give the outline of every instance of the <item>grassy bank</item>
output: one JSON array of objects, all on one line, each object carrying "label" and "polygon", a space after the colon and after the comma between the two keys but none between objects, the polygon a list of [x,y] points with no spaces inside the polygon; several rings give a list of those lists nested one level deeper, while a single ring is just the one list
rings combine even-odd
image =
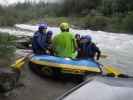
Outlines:
[{"label": "grassy bank", "polygon": [[13,42],[15,39],[15,37],[10,35],[6,33],[0,33],[0,67],[3,66],[4,67],[5,66],[9,66],[12,62],[14,58],[14,54],[15,48],[14,46],[15,42]]}]

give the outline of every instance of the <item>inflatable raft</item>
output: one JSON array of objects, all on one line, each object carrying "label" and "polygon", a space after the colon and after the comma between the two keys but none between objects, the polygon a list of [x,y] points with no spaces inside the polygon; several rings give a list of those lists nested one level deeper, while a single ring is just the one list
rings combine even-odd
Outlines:
[{"label": "inflatable raft", "polygon": [[58,57],[45,55],[40,55],[36,56],[33,56],[30,60],[30,67],[33,69],[50,76],[52,75],[55,76],[59,75],[59,76],[63,75],[64,76],[79,75],[83,76],[85,75],[94,73],[95,74],[101,73],[101,70],[98,63],[91,59],[87,59],[87,60],[84,59],[74,60],[67,58]]},{"label": "inflatable raft", "polygon": [[60,77],[61,76],[66,77],[71,76],[69,77],[76,76],[83,77],[89,75],[103,75],[103,73],[105,73],[109,75],[109,74],[114,76],[118,76],[121,75],[121,72],[117,69],[113,67],[107,66],[101,66],[101,64],[100,64],[94,60],[90,59],[78,59],[74,60],[69,58],[65,58],[53,56],[45,55],[37,55],[33,56],[30,60],[29,64],[30,68],[34,70],[36,72],[42,75],[42,74],[44,75],[56,77]]}]

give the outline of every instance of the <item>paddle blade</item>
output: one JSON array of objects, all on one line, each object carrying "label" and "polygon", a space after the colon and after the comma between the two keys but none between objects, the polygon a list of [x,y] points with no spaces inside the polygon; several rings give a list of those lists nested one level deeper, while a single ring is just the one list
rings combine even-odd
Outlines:
[{"label": "paddle blade", "polygon": [[23,57],[15,61],[15,63],[11,65],[11,68],[19,70],[21,70],[24,65],[26,62],[26,61],[25,57]]},{"label": "paddle blade", "polygon": [[116,78],[117,77],[122,74],[122,71],[119,69],[115,67],[111,66],[104,66],[103,69],[105,72],[106,73],[109,75],[109,74],[113,74]]}]

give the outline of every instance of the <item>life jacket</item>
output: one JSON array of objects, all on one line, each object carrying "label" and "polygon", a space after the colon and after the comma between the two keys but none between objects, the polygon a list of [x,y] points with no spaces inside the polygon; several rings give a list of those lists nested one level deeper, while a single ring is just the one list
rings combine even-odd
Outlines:
[{"label": "life jacket", "polygon": [[96,45],[93,43],[88,43],[90,44],[86,43],[84,44],[82,44],[81,47],[81,57],[84,58],[94,58],[96,54],[99,50],[97,46],[96,48]]},{"label": "life jacket", "polygon": [[61,32],[61,33],[54,37],[53,42],[53,44],[55,48],[56,55],[59,56],[64,57],[75,58],[77,55],[76,49],[77,45],[75,38],[72,34],[73,33],[67,32]]},{"label": "life jacket", "polygon": [[45,53],[45,49],[47,48],[48,44],[46,42],[46,34],[42,32],[37,31],[36,33],[35,31],[32,41],[32,48],[34,53],[37,54],[41,54]]}]

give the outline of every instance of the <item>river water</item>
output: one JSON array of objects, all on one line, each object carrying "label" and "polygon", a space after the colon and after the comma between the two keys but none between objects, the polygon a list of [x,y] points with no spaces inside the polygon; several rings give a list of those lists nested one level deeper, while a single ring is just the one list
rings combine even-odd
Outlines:
[{"label": "river water", "polygon": [[[132,54],[133,46],[133,35],[126,34],[122,33],[121,34],[115,33],[111,33],[99,31],[84,30],[80,30],[72,29],[70,30],[75,34],[79,34],[84,35],[88,34],[92,36],[93,41],[98,45],[104,54],[108,55],[108,58],[104,59],[102,59],[99,61],[103,63],[103,64],[115,66],[121,68],[124,73],[129,73],[127,74],[133,75],[133,52]],[[21,24],[17,24],[15,25],[15,29],[13,28],[0,28],[0,32],[7,32],[14,35],[23,35],[32,36],[35,31],[36,31],[38,27],[36,26]],[[54,32],[54,36],[55,35],[60,32],[59,28],[53,27],[49,27],[48,30],[52,30]]]},{"label": "river water", "polygon": [[[88,34],[92,36],[92,40],[98,45],[104,54],[108,55],[109,56],[105,59],[100,59],[100,62],[105,65],[109,65],[114,66],[119,68],[125,73],[133,76],[133,52],[132,54],[133,46],[133,35],[112,33],[104,32],[100,31],[82,30],[75,29],[71,29],[71,31],[75,34],[79,34],[84,35]],[[9,99],[14,100],[52,100],[56,98],[66,91],[70,89],[76,85],[76,84],[71,83],[67,82],[57,82],[52,80],[46,79],[43,80],[39,78],[34,75],[29,75],[32,74],[30,71],[26,71],[26,80],[24,80],[26,85],[29,87],[24,89],[23,89],[17,94],[18,96],[14,98],[14,97]],[[16,23],[15,28],[0,28],[0,32],[4,32],[9,33],[13,35],[23,35],[32,36],[35,31],[37,30],[37,26],[28,25],[22,24],[17,24]],[[54,32],[54,36],[55,35],[60,32],[59,28],[55,27],[49,27],[48,30],[52,30]],[[22,53],[21,49],[18,53]],[[32,94],[31,92],[32,90]],[[1,97],[0,99],[1,100]]]}]

